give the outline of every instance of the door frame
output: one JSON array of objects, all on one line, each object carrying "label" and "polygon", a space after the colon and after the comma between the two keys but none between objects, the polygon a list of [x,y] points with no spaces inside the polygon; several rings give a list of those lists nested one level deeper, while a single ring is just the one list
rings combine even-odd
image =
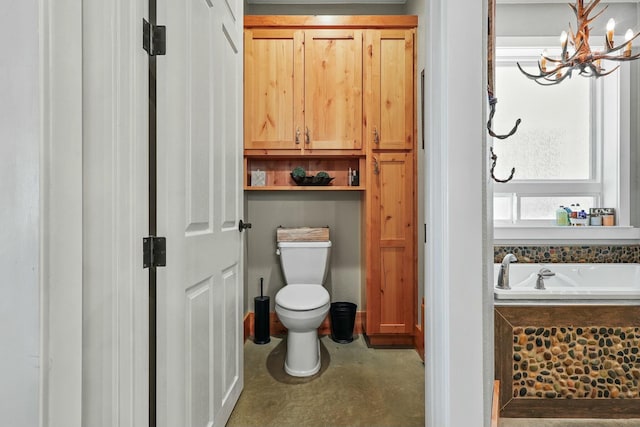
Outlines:
[{"label": "door frame", "polygon": [[[83,31],[100,31],[88,25],[83,29],[82,4],[81,0],[38,0],[40,13],[40,72],[41,112],[40,241],[41,344],[40,417],[42,426],[81,427],[83,398],[82,376],[83,344],[82,332],[83,280],[82,260],[84,255],[83,236],[82,152],[83,146],[83,78],[82,55]],[[457,276],[454,250],[461,238],[450,239],[443,227],[443,234],[427,245],[427,249],[449,248],[445,256],[451,263],[443,264],[427,280],[425,296],[433,298],[428,319],[432,326],[443,326],[437,330],[426,328],[428,345],[444,341],[444,337],[468,316],[450,318],[454,314],[460,314],[470,307],[474,320],[478,318],[479,300],[450,301],[447,296],[462,286],[463,280]],[[474,380],[467,392],[475,393],[470,418],[482,414],[482,386],[477,383],[477,372],[482,370],[482,360],[464,370],[453,366],[443,358],[427,363],[427,372],[435,374],[442,368],[439,375],[430,375],[427,391],[434,390],[437,395],[444,388],[446,395],[442,401],[427,400],[426,408],[435,416],[426,420],[429,425],[441,417],[447,418],[467,401],[450,397],[453,370],[457,371],[456,378],[464,373],[474,371]],[[433,114],[447,88],[456,89],[456,78],[446,79],[446,57],[442,52],[446,47],[429,45],[426,58],[435,57],[429,51],[435,49],[436,57],[444,60],[429,68],[428,91],[440,97],[429,97],[427,111],[431,141],[448,141],[447,130],[455,131],[455,124]],[[454,21],[455,14],[446,15],[445,10],[475,10],[476,5],[469,0],[460,0],[450,7],[445,0],[434,0],[428,4],[428,27],[436,40],[446,33],[460,43],[449,42],[450,45],[465,46],[471,39],[458,40],[452,32],[454,28],[478,25],[478,14],[462,13],[464,25]],[[428,205],[436,201],[446,201],[454,189],[464,190],[465,184],[477,185],[477,179],[483,179],[474,168],[474,176],[467,177],[467,182],[456,182],[456,188],[439,190],[426,200]],[[455,286],[445,295],[439,294],[433,284],[440,278],[450,280],[447,271],[455,276]],[[473,259],[484,258],[482,246],[491,242],[491,238],[482,239],[474,230]],[[459,211],[454,203],[438,213],[457,215],[456,219],[470,210],[467,202]],[[476,123],[481,115],[463,110],[456,116],[459,121]],[[452,58],[450,66],[457,76],[465,69],[464,54],[456,63]],[[436,169],[428,175],[433,186],[443,182]],[[466,274],[486,275],[481,266],[475,263]],[[463,355],[465,347],[457,341],[447,345],[448,351],[459,350]],[[464,137],[469,147],[480,144],[478,130],[471,139]],[[434,146],[430,152],[437,158],[452,162]],[[474,325],[474,332],[481,332],[483,322],[467,322],[464,326]],[[435,252],[430,253],[427,264],[439,264]],[[474,198],[472,211],[481,211],[481,203]],[[474,84],[474,92],[483,90],[484,84]],[[485,362],[484,383],[490,379]],[[476,168],[475,158],[464,164]],[[485,342],[485,357],[492,347]],[[489,322],[484,302],[484,321]],[[444,82],[444,89],[438,90],[438,82]],[[442,311],[436,308],[439,302],[444,303]],[[479,230],[491,230],[485,223]],[[443,223],[428,228],[432,232]],[[461,171],[464,165],[457,163]]]},{"label": "door frame", "polygon": [[[135,426],[146,425],[147,416],[146,391],[148,386],[146,339],[140,325],[146,321],[146,308],[139,310],[147,289],[147,273],[142,270],[142,235],[146,233],[146,138],[147,126],[138,104],[146,104],[146,55],[142,49],[142,19],[146,14],[146,1],[117,0],[110,2],[71,0],[38,0],[40,39],[39,51],[40,135],[40,256],[39,262],[41,367],[40,384],[39,425],[47,427],[79,427],[97,423],[87,420],[92,407],[101,409],[94,417],[103,425]],[[104,183],[105,193],[89,190]],[[124,200],[116,206],[109,206],[115,200]],[[100,158],[101,150],[110,157]]]},{"label": "door frame", "polygon": [[40,119],[41,124],[40,147],[40,259],[39,263],[41,368],[40,372],[40,425],[51,427],[82,427],[82,421],[82,157],[82,3],[77,0],[39,0],[40,47],[39,52]]}]

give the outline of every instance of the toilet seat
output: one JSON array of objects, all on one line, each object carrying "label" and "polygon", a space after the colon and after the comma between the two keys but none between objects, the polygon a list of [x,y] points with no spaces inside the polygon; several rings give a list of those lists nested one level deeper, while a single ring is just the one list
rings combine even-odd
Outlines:
[{"label": "toilet seat", "polygon": [[312,310],[324,306],[330,302],[330,297],[328,291],[321,285],[294,285],[288,284],[278,291],[275,297],[276,304],[286,309],[296,311],[303,311]]}]

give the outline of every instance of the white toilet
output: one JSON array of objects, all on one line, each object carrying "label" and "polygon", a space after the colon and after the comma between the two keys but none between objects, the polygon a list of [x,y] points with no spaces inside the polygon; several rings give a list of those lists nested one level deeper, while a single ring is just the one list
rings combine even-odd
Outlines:
[{"label": "white toilet", "polygon": [[330,295],[323,285],[328,272],[331,241],[279,241],[277,252],[280,256],[280,261],[286,284],[275,296],[275,310],[279,319],[288,330],[286,359],[284,368],[287,374],[298,377],[312,376],[320,370],[320,346],[317,329],[325,319],[330,308]]}]

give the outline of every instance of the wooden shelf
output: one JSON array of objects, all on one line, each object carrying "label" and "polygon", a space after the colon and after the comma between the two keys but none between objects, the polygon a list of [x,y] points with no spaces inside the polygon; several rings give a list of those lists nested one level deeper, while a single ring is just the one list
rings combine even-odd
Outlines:
[{"label": "wooden shelf", "polygon": [[[264,157],[245,157],[244,189],[251,191],[297,190],[314,191],[360,191],[365,190],[365,172],[366,162],[364,157],[317,158],[303,157],[268,158]],[[334,179],[328,186],[299,186],[294,183],[290,175],[291,171],[297,167],[303,167],[309,177],[321,171],[327,172]],[[258,170],[265,171],[266,186],[251,186],[251,172]],[[354,170],[358,171],[360,186],[348,186],[349,170]]]},{"label": "wooden shelf", "polygon": [[247,186],[243,189],[246,191],[299,191],[301,190],[308,191],[364,191],[365,190],[364,186],[335,186],[329,185],[327,186],[269,186],[255,187]]}]

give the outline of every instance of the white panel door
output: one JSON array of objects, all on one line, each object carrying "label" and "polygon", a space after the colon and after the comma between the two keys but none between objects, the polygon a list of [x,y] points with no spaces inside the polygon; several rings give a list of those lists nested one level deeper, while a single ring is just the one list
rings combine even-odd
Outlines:
[{"label": "white panel door", "polygon": [[158,24],[167,26],[167,56],[157,57],[158,163],[158,234],[167,236],[167,267],[158,270],[157,297],[157,415],[158,427],[224,426],[243,388],[242,305],[243,296],[242,237],[237,228],[243,209],[241,180],[242,136],[242,45],[243,11],[242,0],[158,0]]}]

